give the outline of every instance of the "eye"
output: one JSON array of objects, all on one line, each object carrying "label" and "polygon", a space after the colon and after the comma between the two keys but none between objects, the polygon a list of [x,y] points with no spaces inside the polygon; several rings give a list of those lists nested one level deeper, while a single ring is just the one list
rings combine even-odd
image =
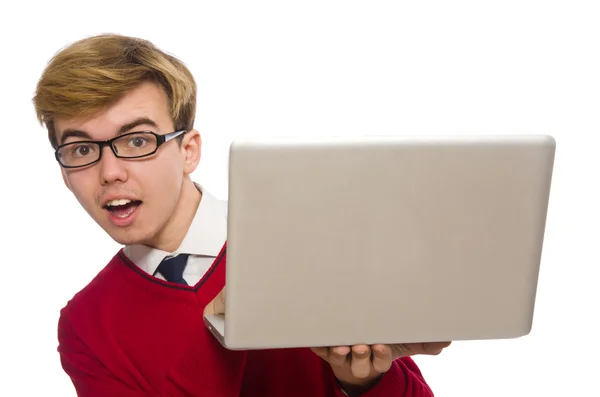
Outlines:
[{"label": "eye", "polygon": [[127,142],[127,146],[133,148],[142,148],[146,146],[149,142],[148,138],[142,135],[135,135],[131,137],[130,137]]},{"label": "eye", "polygon": [[71,154],[74,157],[83,157],[92,155],[95,151],[94,149],[94,145],[85,143],[80,144],[72,145]]}]

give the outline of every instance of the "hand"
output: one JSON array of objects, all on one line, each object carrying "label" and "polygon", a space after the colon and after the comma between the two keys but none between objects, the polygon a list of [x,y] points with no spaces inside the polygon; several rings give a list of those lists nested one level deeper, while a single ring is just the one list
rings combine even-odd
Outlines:
[{"label": "hand", "polygon": [[414,343],[386,345],[382,344],[372,345],[364,345],[312,348],[311,350],[331,365],[335,376],[342,387],[345,391],[352,394],[365,392],[375,385],[382,375],[389,370],[394,360],[403,357],[421,354],[428,355],[439,355],[443,349],[449,346],[452,342],[434,342],[432,343]]},{"label": "hand", "polygon": [[[451,342],[434,342],[432,343],[415,343],[386,345],[382,344],[369,346],[365,345],[311,348],[311,350],[331,365],[335,376],[345,390],[351,394],[364,392],[372,387],[391,366],[394,360],[402,357],[421,354],[428,355],[439,355],[444,348],[449,346]],[[205,307],[204,315],[216,315],[225,313],[226,291],[225,286],[216,297]]]},{"label": "hand", "polygon": [[205,307],[204,314],[205,316],[210,315],[216,315],[225,313],[225,303],[226,299],[225,290],[225,286],[216,297]]}]

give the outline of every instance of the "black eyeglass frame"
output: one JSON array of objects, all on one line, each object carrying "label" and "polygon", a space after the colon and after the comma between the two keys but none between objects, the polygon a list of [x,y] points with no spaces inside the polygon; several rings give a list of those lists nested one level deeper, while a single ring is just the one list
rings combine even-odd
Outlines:
[{"label": "black eyeglass frame", "polygon": [[[80,168],[89,166],[100,161],[102,157],[104,147],[108,145],[116,158],[135,159],[151,156],[157,152],[161,145],[188,132],[186,129],[164,134],[157,134],[151,131],[137,131],[126,133],[104,141],[88,140],[72,142],[60,145],[55,149],[55,158],[63,168]],[[150,153],[138,156],[127,156],[119,155],[116,149],[113,145],[114,142],[128,136],[135,135],[138,134],[150,134],[156,137],[156,148]],[[86,144],[84,143],[99,145],[99,154],[97,159],[84,165],[70,166],[63,164],[60,159],[59,154],[60,149],[66,147],[79,144]]]}]

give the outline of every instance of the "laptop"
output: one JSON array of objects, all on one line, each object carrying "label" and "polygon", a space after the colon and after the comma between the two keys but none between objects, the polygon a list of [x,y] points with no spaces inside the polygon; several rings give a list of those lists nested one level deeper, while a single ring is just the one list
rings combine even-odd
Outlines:
[{"label": "laptop", "polygon": [[228,231],[226,279],[227,294],[225,315],[205,317],[205,323],[213,334],[227,349],[242,350],[370,344],[502,339],[523,337],[531,332],[555,153],[555,139],[547,135],[507,135],[503,136],[406,136],[244,139],[232,142],[229,155]]}]

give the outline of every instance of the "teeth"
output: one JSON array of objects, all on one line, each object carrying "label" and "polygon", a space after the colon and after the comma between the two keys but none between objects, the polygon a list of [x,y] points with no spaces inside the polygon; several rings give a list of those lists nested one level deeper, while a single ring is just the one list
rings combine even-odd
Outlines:
[{"label": "teeth", "polygon": [[116,199],[107,203],[107,206],[118,206],[125,205],[131,202],[131,200],[125,199]]}]

